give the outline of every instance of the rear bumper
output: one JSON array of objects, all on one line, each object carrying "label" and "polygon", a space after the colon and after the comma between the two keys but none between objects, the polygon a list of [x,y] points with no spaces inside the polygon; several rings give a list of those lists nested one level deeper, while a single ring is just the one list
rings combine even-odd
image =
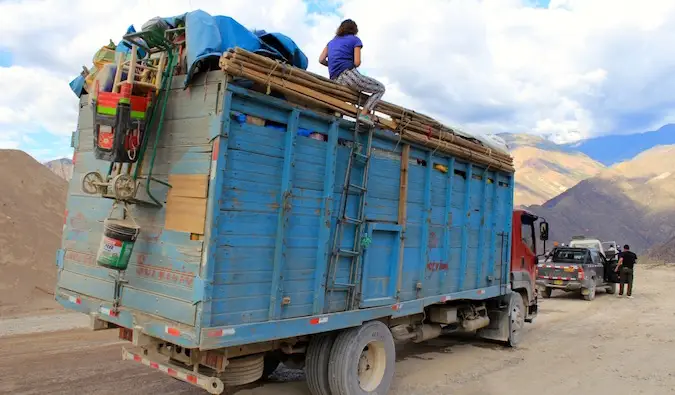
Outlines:
[{"label": "rear bumper", "polygon": [[212,394],[221,394],[224,390],[224,384],[219,378],[206,376],[168,363],[159,359],[144,355],[143,349],[139,348],[128,349],[123,347],[122,359],[137,362],[149,367],[160,371],[170,376],[203,389]]},{"label": "rear bumper", "polygon": [[123,307],[115,314],[111,303],[92,298],[61,288],[56,288],[55,299],[65,308],[89,315],[92,329],[99,329],[103,321],[109,327],[123,327],[187,348],[199,348],[198,337],[194,327],[189,327],[162,320],[158,317],[147,315],[132,309]]},{"label": "rear bumper", "polygon": [[541,289],[549,288],[553,289],[557,289],[569,291],[578,291],[585,287],[585,282],[575,281],[565,281],[562,285],[554,283],[554,280],[542,279],[538,279],[535,284]]}]

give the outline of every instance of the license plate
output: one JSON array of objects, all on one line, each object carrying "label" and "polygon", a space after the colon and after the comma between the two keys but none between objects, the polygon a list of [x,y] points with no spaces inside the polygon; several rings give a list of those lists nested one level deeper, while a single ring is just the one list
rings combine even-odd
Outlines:
[{"label": "license plate", "polygon": [[554,285],[563,285],[563,280],[554,280]]}]

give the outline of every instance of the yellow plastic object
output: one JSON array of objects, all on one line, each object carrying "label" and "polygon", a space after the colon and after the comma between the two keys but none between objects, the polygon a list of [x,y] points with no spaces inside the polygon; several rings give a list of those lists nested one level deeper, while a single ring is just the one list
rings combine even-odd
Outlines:
[{"label": "yellow plastic object", "polygon": [[106,64],[115,62],[115,50],[105,46],[98,50],[95,54],[93,58],[93,62],[94,66],[98,68],[102,68]]},{"label": "yellow plastic object", "polygon": [[447,173],[448,171],[448,167],[440,164],[438,164],[437,163],[433,165],[433,168],[443,173]]}]

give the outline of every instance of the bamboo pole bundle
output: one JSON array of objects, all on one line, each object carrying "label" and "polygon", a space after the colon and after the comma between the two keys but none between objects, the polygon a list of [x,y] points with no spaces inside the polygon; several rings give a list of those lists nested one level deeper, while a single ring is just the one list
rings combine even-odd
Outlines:
[{"label": "bamboo pole bundle", "polygon": [[[355,117],[359,111],[356,105],[359,101],[359,93],[319,75],[246,51],[240,48],[224,53],[220,60],[220,67],[226,73],[251,80],[267,87],[268,93],[274,89],[294,99],[349,116]],[[379,117],[376,123],[399,134],[402,139],[439,150],[455,156],[510,172],[514,171],[512,159],[509,155],[486,148],[476,140],[463,137],[462,133],[447,127],[429,116],[381,100],[374,110],[391,118],[387,119]]]}]

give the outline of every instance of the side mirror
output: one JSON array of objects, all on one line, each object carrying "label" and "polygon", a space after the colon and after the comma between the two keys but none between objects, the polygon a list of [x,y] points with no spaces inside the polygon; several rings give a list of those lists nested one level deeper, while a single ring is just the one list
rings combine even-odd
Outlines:
[{"label": "side mirror", "polygon": [[549,225],[548,223],[544,221],[539,224],[540,241],[541,240],[546,242],[549,238]]}]

